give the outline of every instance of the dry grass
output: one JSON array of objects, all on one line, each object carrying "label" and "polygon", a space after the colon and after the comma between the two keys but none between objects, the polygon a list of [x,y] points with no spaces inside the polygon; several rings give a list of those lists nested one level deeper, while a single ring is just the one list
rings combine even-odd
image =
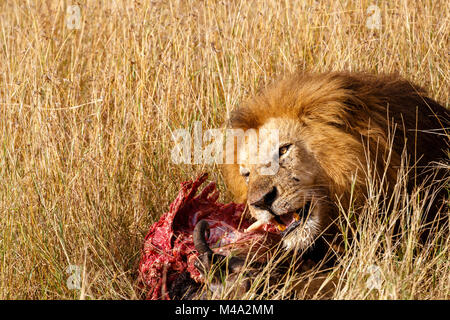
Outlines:
[{"label": "dry grass", "polygon": [[[366,26],[370,1],[221,1],[61,1],[9,1],[0,1],[0,139],[0,299],[136,299],[140,294],[136,286],[136,270],[143,238],[151,222],[166,210],[176,195],[180,181],[190,179],[202,170],[212,172],[211,179],[222,181],[215,167],[205,166],[176,165],[170,162],[171,130],[180,127],[188,128],[196,120],[201,120],[205,127],[218,128],[231,109],[243,99],[281,74],[300,68],[316,71],[333,70],[364,70],[374,72],[396,72],[428,88],[432,97],[449,106],[449,1],[378,1],[383,25],[380,30],[371,31]],[[335,271],[345,276],[333,298],[450,298],[449,235],[435,238],[439,242],[412,256],[416,248],[414,229],[406,230],[399,256],[389,245],[384,232],[389,226],[381,225],[367,214],[367,220],[361,226],[367,235],[353,245],[356,250],[349,250]],[[381,291],[366,289],[367,274],[362,270],[373,264],[381,268],[385,284]],[[65,20],[67,6],[79,3],[83,20],[79,30],[68,30]],[[71,290],[66,286],[68,265],[84,266],[81,290]],[[421,197],[412,197],[409,203],[396,203],[400,213],[419,214]],[[377,254],[375,242],[387,250],[382,254]],[[273,293],[272,298],[286,297],[284,293]],[[367,213],[377,210],[377,205],[372,203]]]}]

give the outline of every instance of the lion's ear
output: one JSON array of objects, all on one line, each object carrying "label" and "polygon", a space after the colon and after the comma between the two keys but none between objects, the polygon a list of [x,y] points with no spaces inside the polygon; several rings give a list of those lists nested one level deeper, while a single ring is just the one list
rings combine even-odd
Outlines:
[{"label": "lion's ear", "polygon": [[247,197],[247,186],[243,177],[239,173],[239,165],[235,164],[223,164],[221,167],[227,189],[230,190],[234,197],[234,201],[238,203],[242,203],[246,201]]}]

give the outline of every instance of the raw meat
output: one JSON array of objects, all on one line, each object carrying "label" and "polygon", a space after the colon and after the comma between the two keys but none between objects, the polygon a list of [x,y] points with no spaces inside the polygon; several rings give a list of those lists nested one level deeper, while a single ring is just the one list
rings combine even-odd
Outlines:
[{"label": "raw meat", "polygon": [[219,195],[214,182],[209,183],[196,197],[197,190],[206,180],[208,176],[206,172],[195,180],[182,183],[180,192],[167,213],[163,214],[159,220],[151,226],[145,240],[142,257],[139,266],[140,279],[146,288],[147,292],[147,299],[173,299],[171,292],[188,290],[190,288],[175,288],[173,287],[200,284],[205,280],[194,264],[199,255],[193,243],[193,231],[197,223],[201,220],[206,220],[209,225],[209,236],[206,240],[208,244],[215,253],[245,257],[249,254],[257,255],[256,261],[264,261],[270,255],[269,250],[273,245],[279,241],[279,234],[265,231],[243,232],[251,223],[243,216],[244,204],[237,204],[233,203],[223,204],[217,202]]}]

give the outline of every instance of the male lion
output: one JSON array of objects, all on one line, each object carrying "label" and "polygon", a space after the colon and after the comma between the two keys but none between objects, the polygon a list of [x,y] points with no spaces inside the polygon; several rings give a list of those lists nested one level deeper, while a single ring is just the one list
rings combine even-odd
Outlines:
[{"label": "male lion", "polygon": [[[246,201],[251,215],[257,221],[248,229],[257,229],[272,224],[281,229],[285,248],[305,250],[311,247],[316,247],[319,239],[330,244],[339,233],[339,228],[333,223],[339,215],[339,205],[347,209],[351,204],[356,208],[368,197],[366,183],[369,178],[382,179],[388,191],[396,184],[398,171],[402,163],[410,168],[408,188],[411,192],[414,187],[427,180],[426,176],[433,172],[435,179],[448,178],[448,171],[444,169],[439,172],[431,169],[440,161],[448,161],[450,116],[448,111],[428,96],[423,89],[395,75],[373,75],[361,73],[332,72],[320,74],[297,73],[276,83],[232,112],[227,127],[239,129],[279,129],[279,171],[272,175],[259,174],[262,164],[242,164],[224,165],[224,175],[226,183],[238,201]],[[433,204],[435,214],[444,203],[445,189]]]}]

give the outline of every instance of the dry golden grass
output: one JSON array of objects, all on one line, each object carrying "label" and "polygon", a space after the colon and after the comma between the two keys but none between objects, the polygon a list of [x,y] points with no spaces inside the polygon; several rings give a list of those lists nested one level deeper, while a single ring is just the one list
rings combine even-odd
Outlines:
[{"label": "dry golden grass", "polygon": [[[177,193],[179,182],[190,179],[203,170],[211,172],[210,178],[222,182],[221,177],[214,166],[175,165],[170,161],[171,129],[189,128],[195,120],[201,120],[205,127],[217,128],[241,100],[280,75],[300,68],[314,71],[337,70],[363,70],[373,72],[396,72],[429,89],[430,95],[448,107],[449,95],[449,1],[443,1],[307,1],[98,1],[0,1],[0,150],[0,299],[133,299],[141,297],[136,282],[137,265],[144,236],[151,222],[164,212]],[[349,250],[334,271],[344,275],[333,298],[450,298],[449,235],[438,236],[434,241],[440,241],[415,256],[414,228],[406,232],[400,257],[384,237],[387,226],[381,226],[367,214],[366,222],[360,226],[367,236],[353,244],[355,250]],[[384,285],[382,290],[367,290],[365,268],[373,264],[382,269]],[[80,5],[82,21],[80,30],[70,30],[65,22],[67,5]],[[71,290],[66,286],[68,265],[83,266],[81,290]],[[379,4],[382,23],[380,31],[366,28],[367,9],[372,4]],[[413,198],[410,203],[397,202],[398,212],[420,214],[419,197]],[[376,254],[377,241],[386,250],[384,254]],[[271,298],[285,298],[287,293],[272,293]],[[368,213],[378,209],[376,204],[371,204]]]}]

